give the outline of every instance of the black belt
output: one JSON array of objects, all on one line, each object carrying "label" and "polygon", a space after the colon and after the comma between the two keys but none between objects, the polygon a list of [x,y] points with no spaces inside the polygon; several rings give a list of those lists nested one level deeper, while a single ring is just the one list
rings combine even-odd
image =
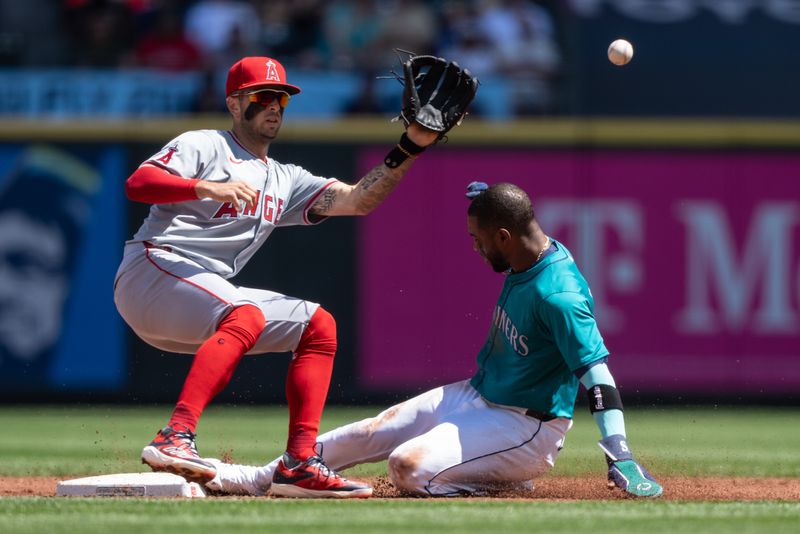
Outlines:
[{"label": "black belt", "polygon": [[544,422],[550,421],[556,418],[554,415],[541,412],[536,410],[528,409],[525,413],[526,416],[532,417],[540,420]]}]

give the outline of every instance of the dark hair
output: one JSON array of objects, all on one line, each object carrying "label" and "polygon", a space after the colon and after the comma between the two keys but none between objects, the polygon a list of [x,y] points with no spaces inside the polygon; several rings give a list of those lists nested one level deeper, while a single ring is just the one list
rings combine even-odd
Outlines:
[{"label": "dark hair", "polygon": [[521,188],[509,183],[499,183],[491,186],[473,199],[468,209],[468,216],[476,216],[478,224],[481,228],[505,228],[515,233],[525,233],[534,217],[534,211],[529,197]]}]

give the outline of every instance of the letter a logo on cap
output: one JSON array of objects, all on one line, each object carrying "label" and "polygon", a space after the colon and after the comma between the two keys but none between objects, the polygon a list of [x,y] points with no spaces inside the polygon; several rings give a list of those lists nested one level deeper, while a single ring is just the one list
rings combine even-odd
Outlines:
[{"label": "letter a logo on cap", "polygon": [[275,64],[271,59],[266,64],[267,69],[266,80],[269,81],[275,81],[280,83],[281,81],[277,70]]}]

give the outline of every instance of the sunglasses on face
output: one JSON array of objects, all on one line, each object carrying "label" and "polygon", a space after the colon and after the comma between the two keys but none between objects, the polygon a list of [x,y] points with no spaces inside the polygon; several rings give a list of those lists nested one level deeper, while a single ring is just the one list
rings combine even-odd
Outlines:
[{"label": "sunglasses on face", "polygon": [[251,93],[246,95],[249,101],[257,103],[265,107],[269,105],[277,99],[281,108],[285,108],[289,104],[290,97],[287,93],[278,91],[258,91],[260,92]]}]

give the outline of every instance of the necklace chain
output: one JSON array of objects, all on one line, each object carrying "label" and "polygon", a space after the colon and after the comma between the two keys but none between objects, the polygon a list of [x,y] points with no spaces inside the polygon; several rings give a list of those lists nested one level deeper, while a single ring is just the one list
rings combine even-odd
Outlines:
[{"label": "necklace chain", "polygon": [[537,262],[540,260],[543,254],[550,246],[550,240],[549,235],[546,240],[545,244],[540,251],[537,256],[536,261]]}]

